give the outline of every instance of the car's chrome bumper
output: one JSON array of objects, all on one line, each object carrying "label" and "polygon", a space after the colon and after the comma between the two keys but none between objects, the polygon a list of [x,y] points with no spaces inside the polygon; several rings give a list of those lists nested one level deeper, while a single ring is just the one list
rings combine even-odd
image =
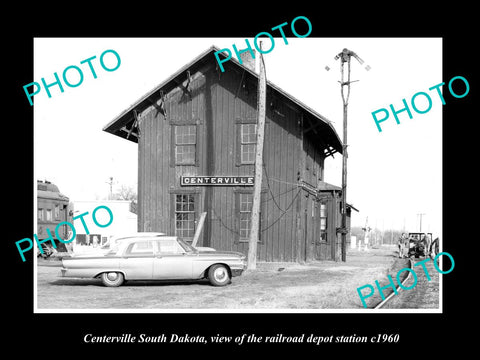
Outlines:
[{"label": "car's chrome bumper", "polygon": [[233,266],[231,267],[232,277],[239,276],[247,269],[247,263],[244,258],[242,261],[238,266]]},{"label": "car's chrome bumper", "polygon": [[232,274],[232,277],[240,276],[243,273],[244,269],[233,269],[231,270]]}]

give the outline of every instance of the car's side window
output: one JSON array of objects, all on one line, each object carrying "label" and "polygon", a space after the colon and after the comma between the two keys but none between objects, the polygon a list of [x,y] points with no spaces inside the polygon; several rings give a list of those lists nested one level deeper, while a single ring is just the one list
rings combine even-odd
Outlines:
[{"label": "car's side window", "polygon": [[181,254],[185,252],[183,248],[179,245],[176,239],[164,239],[162,240],[157,242],[158,244],[158,250],[160,254],[170,255]]},{"label": "car's side window", "polygon": [[137,242],[131,243],[127,249],[126,254],[132,256],[153,256],[153,245],[151,241],[139,241]]}]

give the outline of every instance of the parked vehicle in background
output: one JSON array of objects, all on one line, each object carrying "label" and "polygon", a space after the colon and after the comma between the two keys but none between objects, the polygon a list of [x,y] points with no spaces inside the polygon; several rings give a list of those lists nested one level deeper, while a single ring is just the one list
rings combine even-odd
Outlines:
[{"label": "parked vehicle in background", "polygon": [[61,271],[61,277],[100,278],[105,286],[120,286],[126,280],[198,280],[207,278],[213,286],[224,286],[230,283],[232,277],[240,276],[247,266],[245,254],[236,252],[200,251],[174,236],[143,236],[139,235],[117,242],[117,246],[101,256],[81,256],[62,259],[63,267]]},{"label": "parked vehicle in background", "polygon": [[122,241],[133,238],[148,237],[153,237],[164,236],[167,234],[160,232],[137,232],[137,233],[112,236],[106,243],[101,246],[100,245],[99,251],[101,254],[105,254],[112,250],[112,249],[116,249],[120,243]]},{"label": "parked vehicle in background", "polygon": [[430,245],[432,241],[432,233],[409,233],[409,249],[408,256],[417,258],[420,257],[426,257],[429,255],[429,251]]},{"label": "parked vehicle in background", "polygon": [[[113,236],[104,244],[99,247],[93,249],[89,252],[77,254],[73,252],[72,256],[79,257],[89,257],[97,255],[103,255],[114,249],[118,247],[119,243],[125,240],[133,238],[146,237],[157,237],[164,236],[167,234],[160,232],[138,232],[136,233],[119,235]],[[195,246],[195,249],[200,252],[217,251],[210,247],[203,247]]]}]

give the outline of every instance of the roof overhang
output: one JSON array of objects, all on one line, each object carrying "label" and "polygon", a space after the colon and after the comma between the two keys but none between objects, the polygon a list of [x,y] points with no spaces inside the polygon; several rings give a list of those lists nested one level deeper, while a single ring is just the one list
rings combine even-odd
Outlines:
[{"label": "roof overhang", "polygon": [[[138,142],[138,135],[135,130],[136,114],[141,112],[151,106],[156,106],[157,102],[160,97],[161,91],[165,94],[185,81],[185,74],[187,70],[193,73],[207,64],[212,62],[216,64],[216,59],[214,54],[220,50],[218,47],[212,46],[173,74],[160,84],[147,93],[103,127],[103,130],[134,142]],[[335,152],[342,153],[342,143],[335,129],[329,120],[288,93],[268,80],[267,82],[267,91],[273,92],[289,101],[303,116],[303,131],[304,135],[313,137],[323,149],[325,156],[333,155]],[[228,64],[233,64],[245,72],[245,73],[258,79],[258,74],[247,67],[239,63],[236,59],[232,57]],[[220,58],[227,58],[223,52],[218,54]]]}]

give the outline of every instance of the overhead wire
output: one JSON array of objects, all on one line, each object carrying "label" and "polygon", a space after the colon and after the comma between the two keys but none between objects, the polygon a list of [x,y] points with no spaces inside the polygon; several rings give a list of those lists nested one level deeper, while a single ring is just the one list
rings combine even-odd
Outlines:
[{"label": "overhead wire", "polygon": [[[298,183],[293,183],[284,181],[269,177],[264,163],[263,165],[265,172],[265,176],[266,182],[270,197],[266,199],[262,199],[261,204],[264,204],[272,200],[274,204],[282,213],[271,223],[267,225],[260,230],[262,232],[266,231],[272,227],[282,219],[291,209],[302,189]],[[278,181],[278,182],[294,186],[283,192],[279,193],[277,197],[274,194],[270,185],[270,181]],[[227,225],[224,220],[225,216],[219,216],[216,212],[214,208],[212,207],[213,214],[215,219],[219,221],[220,225],[229,231],[237,235],[240,235],[240,230]],[[277,200],[281,196],[291,192],[295,190],[295,189],[299,189],[293,197],[291,201],[285,209],[282,208]],[[228,220],[233,218],[235,219],[238,214],[232,216],[231,214],[225,218]]]}]

